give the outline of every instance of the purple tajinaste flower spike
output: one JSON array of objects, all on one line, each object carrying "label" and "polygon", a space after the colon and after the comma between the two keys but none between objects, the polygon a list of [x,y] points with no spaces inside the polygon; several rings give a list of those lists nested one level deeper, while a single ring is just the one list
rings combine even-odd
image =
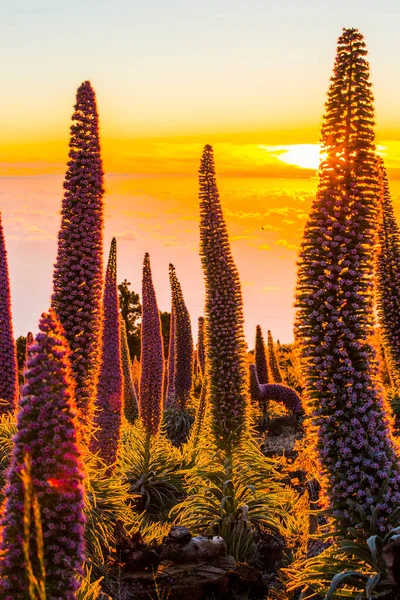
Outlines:
[{"label": "purple tajinaste flower spike", "polygon": [[94,422],[99,429],[95,431],[90,444],[91,451],[98,454],[103,461],[111,467],[116,461],[120,437],[123,388],[123,381],[119,305],[117,283],[117,266],[116,241],[113,237],[111,244],[105,280],[105,285],[103,299],[103,313],[102,346],[99,376],[97,387],[96,409]]},{"label": "purple tajinaste flower spike", "polygon": [[386,526],[384,517],[400,503],[400,470],[377,375],[377,362],[370,340],[374,325],[373,261],[379,190],[376,174],[376,160],[374,140],[374,112],[366,48],[362,35],[355,29],[344,29],[338,43],[338,50],[326,104],[321,136],[322,154],[317,192],[305,230],[298,267],[296,335],[300,345],[307,403],[319,436],[319,454],[329,480],[328,490],[335,513],[344,527],[359,522],[358,504],[368,516],[372,507],[378,507],[381,515],[378,525],[383,531]]},{"label": "purple tajinaste flower spike", "polygon": [[268,330],[267,334],[268,344],[268,356],[269,372],[271,376],[271,380],[275,383],[281,383],[283,380],[275,348],[274,342],[272,336],[271,331]]},{"label": "purple tajinaste flower spike", "polygon": [[[30,345],[26,383],[23,387],[17,419],[17,427],[5,492],[5,504],[1,520],[2,534],[0,549],[0,595],[3,600],[24,600],[29,594],[25,548],[28,544],[29,559],[35,576],[39,575],[37,520],[32,502],[27,502],[27,484],[22,475],[29,460],[30,470],[31,494],[39,507],[43,546],[43,561],[45,568],[45,590],[47,599],[75,600],[78,586],[77,575],[81,573],[84,559],[84,478],[77,429],[76,411],[74,397],[74,384],[69,361],[70,352],[61,327],[54,312],[42,315],[35,343]],[[26,531],[26,524],[31,521],[30,532]]]},{"label": "purple tajinaste flower spike", "polygon": [[0,414],[2,414],[13,411],[17,403],[19,394],[18,377],[18,369],[16,349],[13,333],[10,288],[7,258],[7,254],[2,223],[1,214],[0,215],[0,398],[4,401],[0,405]]},{"label": "purple tajinaste flower spike", "polygon": [[200,372],[203,377],[205,373],[205,321],[204,317],[198,317],[198,334],[197,351],[198,363],[200,367]]},{"label": "purple tajinaste flower spike", "polygon": [[255,364],[257,372],[258,379],[260,383],[264,384],[269,383],[270,379],[266,351],[261,326],[257,324],[256,329],[255,348],[254,352]]},{"label": "purple tajinaste flower spike", "polygon": [[302,407],[300,398],[297,392],[293,389],[287,386],[280,384],[261,384],[258,379],[257,368],[255,364],[250,364],[250,390],[251,396],[254,400],[258,400],[262,404],[267,405],[269,400],[273,400],[277,402],[281,402],[286,408],[295,414],[300,414],[302,411]]},{"label": "purple tajinaste flower spike", "polygon": [[58,239],[58,252],[54,271],[52,304],[64,329],[72,353],[71,358],[72,369],[76,384],[76,400],[78,409],[85,425],[90,425],[96,391],[96,379],[99,363],[101,320],[101,299],[103,282],[103,172],[100,151],[98,117],[94,90],[89,82],[85,81],[77,90],[75,109],[72,120],[68,168],[64,183],[65,190],[62,205],[62,219]]},{"label": "purple tajinaste flower spike", "polygon": [[171,304],[170,330],[169,345],[168,353],[167,372],[167,378],[165,398],[165,403],[166,407],[174,405],[176,396],[175,393],[175,329],[176,331],[175,323],[175,319],[174,308]]},{"label": "purple tajinaste flower spike", "polygon": [[177,277],[174,266],[170,263],[169,268],[170,283],[171,287],[174,322],[174,381],[175,403],[179,409],[184,410],[188,401],[192,387],[193,379],[193,340],[191,326],[190,316],[183,298],[181,286]]},{"label": "purple tajinaste flower spike", "polygon": [[34,337],[32,333],[33,332],[28,332],[26,337],[25,356],[24,375],[24,383],[26,383],[25,376],[25,372],[27,368],[27,365],[29,353],[29,348],[32,344],[34,341]]},{"label": "purple tajinaste flower spike", "polygon": [[247,426],[248,381],[248,366],[243,324],[243,304],[239,276],[231,254],[227,230],[217,188],[212,146],[206,145],[202,156],[199,174],[200,184],[200,250],[205,279],[206,291],[205,312],[207,349],[206,347],[206,374],[209,385],[209,397],[211,409],[211,423],[214,439],[218,447],[229,452],[240,439]]},{"label": "purple tajinaste flower spike", "polygon": [[395,387],[400,390],[400,231],[395,218],[386,171],[382,158],[377,159],[380,190],[378,228],[378,247],[376,257],[376,292],[377,306],[382,338],[391,378]]},{"label": "purple tajinaste flower spike", "polygon": [[121,356],[123,376],[123,399],[124,413],[125,417],[129,423],[134,424],[138,416],[138,402],[136,392],[133,381],[132,372],[130,361],[130,356],[126,330],[125,321],[120,315],[121,346]]},{"label": "purple tajinaste flower spike", "polygon": [[163,344],[160,316],[151,274],[149,254],[147,252],[144,258],[142,288],[142,313],[141,336],[141,371],[139,401],[139,413],[147,434],[156,435],[159,430],[161,419],[163,400],[164,361]]}]

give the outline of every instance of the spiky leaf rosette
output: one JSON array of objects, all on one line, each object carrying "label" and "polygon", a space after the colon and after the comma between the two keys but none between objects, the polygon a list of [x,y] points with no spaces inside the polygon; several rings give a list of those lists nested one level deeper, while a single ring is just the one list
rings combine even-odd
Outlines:
[{"label": "spiky leaf rosette", "polygon": [[382,159],[377,159],[380,189],[378,227],[378,245],[376,259],[376,299],[382,337],[392,380],[395,387],[400,389],[400,232],[395,218],[386,171]]},{"label": "spiky leaf rosette", "polygon": [[193,374],[193,341],[190,316],[185,303],[180,283],[177,277],[174,266],[170,263],[169,271],[174,319],[174,326],[175,330],[174,335],[175,340],[174,351],[174,356],[175,370],[174,377],[175,399],[178,408],[184,410],[186,406],[192,388]]},{"label": "spiky leaf rosette", "polygon": [[201,375],[205,375],[205,359],[206,361],[205,352],[205,321],[204,317],[198,317],[198,335],[197,350],[198,362],[200,367]]},{"label": "spiky leaf rosette", "polygon": [[121,355],[123,375],[123,398],[124,414],[129,423],[133,424],[138,416],[138,404],[137,397],[133,381],[128,343],[127,339],[126,328],[124,319],[120,316],[121,344]]},{"label": "spiky leaf rosette", "polygon": [[279,384],[263,384],[259,382],[256,364],[250,364],[250,390],[252,398],[266,404],[270,400],[282,403],[286,408],[295,414],[300,414],[302,409],[301,401],[299,396],[295,390],[287,386]]},{"label": "spiky leaf rosette", "polygon": [[206,361],[206,372],[209,383],[209,398],[212,416],[212,430],[217,446],[222,449],[226,446],[237,442],[246,427],[247,417],[247,360],[243,324],[243,307],[240,282],[238,272],[234,263],[230,248],[227,229],[224,219],[216,181],[212,146],[206,145],[202,156],[199,174],[200,184],[200,250],[205,279],[206,291],[205,309],[207,346]]},{"label": "spiky leaf rosette", "polygon": [[271,376],[271,380],[275,383],[281,383],[283,380],[277,355],[271,331],[268,331],[267,335],[268,343],[268,357],[269,371]]},{"label": "spiky leaf rosette", "polygon": [[149,255],[147,252],[144,258],[142,288],[142,314],[141,337],[141,371],[139,401],[139,413],[145,429],[148,434],[155,435],[159,432],[163,401],[163,374],[164,366],[163,343],[160,317],[151,272]]},{"label": "spiky leaf rosette", "polygon": [[258,379],[260,383],[264,384],[268,383],[270,379],[269,374],[267,358],[264,340],[261,327],[262,326],[258,325],[256,327],[255,350],[254,355],[257,372]]},{"label": "spiky leaf rosette", "polygon": [[[35,576],[39,575],[41,553],[45,574],[45,593],[48,600],[75,600],[75,590],[79,587],[76,576],[81,572],[83,560],[84,508],[83,473],[77,436],[77,426],[74,396],[74,386],[69,363],[69,351],[60,323],[51,309],[48,314],[42,315],[35,343],[30,346],[26,383],[19,406],[17,428],[5,493],[6,502],[1,521],[2,535],[0,558],[0,595],[5,600],[24,600],[28,597],[29,585],[27,574],[29,566]],[[29,461],[29,483],[23,475]],[[31,503],[27,502],[28,482]],[[31,522],[30,532],[26,527]]]},{"label": "spiky leaf rosette", "polygon": [[11,307],[10,287],[7,258],[3,228],[0,213],[0,398],[4,400],[0,407],[0,414],[12,411],[17,403],[19,391],[18,388],[18,370],[16,348],[13,333]]},{"label": "spiky leaf rosette", "polygon": [[[365,45],[362,35],[355,29],[345,29],[339,40],[334,72],[328,94],[321,136],[322,149],[326,157],[321,161],[318,189],[305,230],[298,268],[296,334],[301,346],[302,368],[310,410],[319,429],[319,454],[329,476],[329,492],[335,513],[344,526],[359,522],[358,504],[369,516],[371,505],[379,506],[384,513],[390,512],[400,501],[400,483],[399,470],[383,404],[382,392],[377,385],[377,363],[369,341],[374,323],[373,304],[373,272],[374,232],[376,227],[378,190],[375,161],[373,100]],[[388,477],[387,489],[383,484]]]},{"label": "spiky leaf rosette", "polygon": [[120,436],[123,384],[119,306],[117,283],[117,266],[116,241],[113,237],[110,250],[106,274],[103,301],[103,318],[101,358],[99,376],[97,387],[96,410],[94,423],[98,428],[91,440],[90,448],[93,453],[97,453],[104,462],[111,467],[116,461]]},{"label": "spiky leaf rosette", "polygon": [[86,81],[77,90],[75,109],[72,120],[68,169],[65,177],[61,227],[58,236],[58,252],[54,270],[52,304],[61,322],[72,352],[71,363],[76,385],[76,403],[85,424],[90,424],[95,396],[95,386],[100,347],[101,315],[101,302],[103,279],[103,172],[100,151],[98,120],[95,94],[90,82]]},{"label": "spiky leaf rosette", "polygon": [[167,373],[167,380],[165,398],[165,403],[166,407],[174,405],[175,401],[175,329],[176,331],[175,322],[175,314],[173,304],[171,307],[170,329],[169,346],[168,352]]}]

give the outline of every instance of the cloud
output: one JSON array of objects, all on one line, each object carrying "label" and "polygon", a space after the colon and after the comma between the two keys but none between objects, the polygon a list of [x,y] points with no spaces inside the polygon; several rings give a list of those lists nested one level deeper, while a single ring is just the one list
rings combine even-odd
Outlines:
[{"label": "cloud", "polygon": [[267,244],[261,244],[263,245],[259,245],[258,248],[259,250],[263,250],[267,251],[271,250],[271,247]]},{"label": "cloud", "polygon": [[237,235],[235,236],[230,236],[229,238],[231,242],[233,242],[243,240],[248,240],[256,238],[254,237],[256,236],[248,235]]},{"label": "cloud", "polygon": [[130,230],[127,230],[127,231],[116,233],[115,236],[118,240],[119,241],[135,241],[138,239],[137,235],[134,231]]},{"label": "cloud", "polygon": [[298,245],[289,243],[288,241],[284,239],[280,239],[280,240],[275,241],[276,245],[284,247],[290,250],[298,250],[299,248],[299,246]]},{"label": "cloud", "polygon": [[282,291],[283,288],[276,286],[265,286],[264,288],[263,286],[263,291],[268,292],[275,292]]}]

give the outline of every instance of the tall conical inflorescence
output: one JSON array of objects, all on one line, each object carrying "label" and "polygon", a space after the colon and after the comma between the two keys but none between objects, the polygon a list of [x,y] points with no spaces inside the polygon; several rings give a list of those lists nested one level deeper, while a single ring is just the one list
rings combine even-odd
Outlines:
[{"label": "tall conical inflorescence", "polygon": [[205,375],[205,321],[204,317],[198,317],[198,335],[197,350],[198,362],[200,367],[201,375]]},{"label": "tall conical inflorescence", "polygon": [[272,381],[276,383],[281,383],[283,380],[275,348],[274,343],[272,336],[271,331],[268,331],[267,335],[268,343],[268,353],[269,373],[270,371]]},{"label": "tall conical inflorescence", "polygon": [[[30,583],[27,574],[30,567],[37,578],[45,570],[45,597],[49,599],[62,598],[66,600],[74,600],[78,586],[77,575],[82,572],[84,541],[84,505],[83,472],[81,463],[74,398],[74,385],[69,362],[69,350],[60,325],[51,309],[48,314],[42,315],[35,344],[30,345],[26,382],[20,402],[10,470],[7,476],[5,495],[6,501],[1,521],[2,535],[0,550],[0,596],[5,600],[23,600],[36,596],[30,595]],[[40,541],[43,545],[41,562]]]},{"label": "tall conical inflorescence", "polygon": [[34,337],[32,333],[33,332],[28,332],[26,338],[25,355],[25,359],[24,372],[27,368],[27,366],[29,354],[29,348],[32,344],[34,341]]},{"label": "tall conical inflorescence", "polygon": [[139,413],[146,432],[155,436],[159,430],[161,419],[163,400],[163,374],[164,366],[163,343],[160,316],[151,274],[149,254],[147,252],[144,258],[142,288],[142,314],[141,337],[141,372],[139,402]]},{"label": "tall conical inflorescence", "polygon": [[121,354],[121,345],[120,322],[117,282],[117,266],[116,241],[114,237],[111,244],[106,274],[103,301],[103,320],[100,368],[97,389],[95,424],[99,428],[94,433],[90,444],[91,451],[98,454],[106,464],[110,466],[114,464],[117,457],[120,435],[123,388],[123,378]]},{"label": "tall conical inflorescence", "polygon": [[[322,151],[326,154],[320,165],[318,189],[304,233],[298,271],[296,334],[301,346],[302,366],[309,408],[319,432],[319,454],[329,476],[329,492],[335,513],[344,526],[359,522],[358,505],[369,515],[371,506],[378,506],[384,514],[393,510],[400,502],[400,483],[399,468],[390,434],[387,416],[383,406],[382,392],[377,383],[377,367],[374,352],[369,342],[374,323],[373,304],[373,269],[374,235],[379,190],[377,183],[373,123],[373,102],[365,44],[361,35],[356,29],[345,29],[339,40],[334,72],[328,94],[321,136]],[[384,527],[383,517],[379,527]]]},{"label": "tall conical inflorescence", "polygon": [[175,402],[175,331],[176,333],[174,308],[172,304],[171,309],[170,327],[169,348],[168,352],[167,373],[167,380],[165,396],[165,403],[167,407],[172,406]]},{"label": "tall conical inflorescence", "polygon": [[380,194],[378,224],[378,247],[376,255],[376,298],[382,338],[386,352],[391,377],[395,387],[400,389],[400,231],[396,221],[385,168],[382,159],[378,158],[378,169],[380,188]]},{"label": "tall conical inflorescence", "polygon": [[258,379],[261,384],[266,384],[270,381],[268,366],[267,358],[264,340],[261,327],[260,325],[256,325],[256,330],[255,347],[254,356]]},{"label": "tall conical inflorescence", "polygon": [[255,364],[250,364],[250,392],[253,399],[266,404],[269,400],[273,400],[277,402],[281,402],[286,408],[295,414],[300,414],[302,410],[301,399],[295,390],[287,386],[274,383],[263,384],[259,382],[257,368]]},{"label": "tall conical inflorescence", "polygon": [[123,378],[123,399],[124,413],[125,417],[129,423],[133,424],[138,416],[138,404],[136,392],[134,387],[130,360],[130,356],[128,343],[125,323],[124,319],[120,316],[121,344],[121,355]]},{"label": "tall conical inflorescence", "polygon": [[190,316],[185,303],[180,283],[177,277],[174,266],[170,263],[169,268],[170,281],[172,296],[172,308],[174,316],[174,336],[175,340],[174,351],[174,360],[175,366],[174,381],[175,401],[179,409],[185,409],[192,388],[193,376],[193,340],[191,326]]},{"label": "tall conical inflorescence", "polygon": [[64,183],[65,191],[62,206],[62,219],[58,239],[58,253],[54,271],[52,304],[64,329],[72,353],[71,358],[72,369],[76,384],[76,400],[78,409],[85,424],[90,423],[95,395],[95,389],[100,347],[101,317],[101,299],[103,283],[103,172],[100,151],[98,121],[95,94],[89,82],[85,81],[77,90],[75,109],[72,120],[68,168]]},{"label": "tall conical inflorescence", "polygon": [[248,367],[244,334],[242,297],[239,276],[231,254],[227,230],[217,188],[212,147],[205,145],[200,167],[200,240],[201,256],[205,279],[206,290],[205,311],[207,348],[206,357],[206,375],[208,379],[212,427],[215,442],[220,449],[230,451],[232,445],[239,441],[247,423],[248,379],[247,371]]},{"label": "tall conical inflorescence", "polygon": [[0,398],[5,402],[0,404],[0,414],[12,411],[15,407],[18,400],[19,391],[18,388],[18,369],[16,349],[13,333],[11,307],[11,299],[6,247],[5,242],[1,216],[0,213]]}]

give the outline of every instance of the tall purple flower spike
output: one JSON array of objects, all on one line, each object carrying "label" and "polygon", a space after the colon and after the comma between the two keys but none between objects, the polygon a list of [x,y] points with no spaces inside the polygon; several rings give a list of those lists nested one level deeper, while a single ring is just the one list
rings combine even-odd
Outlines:
[{"label": "tall purple flower spike", "polygon": [[25,360],[24,371],[24,383],[26,383],[25,372],[27,368],[28,359],[29,355],[29,348],[34,342],[34,337],[32,333],[33,332],[28,332],[26,338]]},{"label": "tall purple flower spike", "polygon": [[[84,559],[84,476],[77,433],[77,424],[74,397],[74,385],[69,362],[69,349],[64,337],[62,327],[51,309],[48,314],[42,315],[36,340],[29,348],[28,368],[19,406],[17,427],[5,492],[6,501],[1,520],[2,534],[0,549],[0,595],[3,600],[23,600],[28,597],[28,582],[24,551],[24,541],[29,543],[29,555],[33,571],[36,576],[40,573],[38,558],[36,521],[32,503],[28,504],[31,515],[25,513],[27,505],[27,489],[21,476],[29,459],[31,463],[31,473],[32,495],[36,500],[39,507],[43,542],[43,558],[46,574],[46,599],[76,600],[75,592],[80,585],[76,577],[81,572]],[[23,527],[31,519],[30,537]]]},{"label": "tall purple flower spike", "polygon": [[167,369],[167,379],[165,397],[165,403],[166,407],[171,406],[175,404],[175,335],[176,326],[175,325],[175,314],[173,305],[171,305],[170,331],[169,344],[168,356]]},{"label": "tall purple flower spike", "polygon": [[365,45],[362,35],[355,29],[344,29],[339,40],[334,72],[329,89],[321,135],[322,150],[325,154],[320,166],[318,189],[304,233],[298,269],[296,335],[301,347],[302,369],[309,408],[319,432],[319,454],[329,477],[329,494],[337,518],[346,526],[359,522],[358,504],[368,515],[372,506],[379,507],[382,517],[378,525],[384,530],[385,516],[400,503],[400,471],[378,380],[375,353],[369,341],[374,326],[373,261],[379,190],[376,173],[373,100]]},{"label": "tall purple flower spike", "polygon": [[121,356],[123,376],[123,404],[125,417],[129,423],[134,424],[138,416],[138,404],[137,397],[133,381],[130,359],[129,349],[125,324],[125,320],[120,316],[121,344]]},{"label": "tall purple flower spike", "polygon": [[148,434],[155,435],[159,432],[163,403],[163,374],[164,366],[163,343],[160,317],[151,272],[149,254],[147,252],[144,258],[142,288],[142,315],[141,338],[141,372],[139,402],[139,413],[144,427]]},{"label": "tall purple flower spike", "polygon": [[0,414],[2,414],[13,411],[17,403],[19,394],[18,383],[18,369],[16,351],[16,347],[14,339],[12,321],[10,288],[7,257],[3,228],[0,213],[0,398],[6,402],[0,404]]},{"label": "tall purple flower spike", "polygon": [[400,389],[400,231],[395,218],[386,171],[382,158],[377,159],[380,188],[380,194],[378,228],[378,246],[376,258],[376,286],[377,306],[382,338],[391,378],[395,387]]},{"label": "tall purple flower spike", "polygon": [[269,369],[271,376],[272,381],[276,383],[281,383],[283,380],[278,360],[276,353],[274,342],[272,336],[271,331],[268,330],[267,334],[268,344],[268,357]]},{"label": "tall purple flower spike", "polygon": [[117,266],[116,241],[113,237],[111,244],[106,274],[103,301],[103,314],[102,347],[99,377],[97,387],[96,409],[94,422],[99,429],[95,431],[91,441],[90,448],[93,453],[97,453],[104,462],[111,467],[115,462],[117,457],[120,437],[123,385],[119,305],[117,283]]},{"label": "tall purple flower spike", "polygon": [[204,376],[205,372],[205,321],[204,317],[198,317],[198,335],[197,352],[198,362],[200,367],[201,375]]},{"label": "tall purple flower spike", "polygon": [[90,424],[92,419],[96,380],[99,363],[101,320],[101,301],[103,282],[103,172],[100,151],[98,119],[95,94],[89,82],[85,81],[77,90],[75,109],[72,120],[68,168],[64,183],[65,190],[62,205],[62,219],[58,239],[58,252],[54,271],[52,304],[62,324],[72,353],[71,358],[72,369],[76,384],[76,403],[85,424]]},{"label": "tall purple flower spike", "polygon": [[174,357],[175,370],[174,377],[175,399],[176,404],[179,409],[184,410],[189,399],[193,381],[193,341],[190,316],[185,303],[181,287],[174,266],[170,263],[169,268],[170,281],[172,296],[172,304],[173,308],[175,333]]},{"label": "tall purple flower spike", "polygon": [[206,291],[205,310],[207,349],[206,356],[206,371],[208,380],[212,430],[215,442],[220,449],[230,451],[234,445],[238,443],[247,425],[248,381],[248,368],[243,323],[243,304],[239,276],[231,254],[227,230],[217,188],[212,147],[205,145],[200,167],[200,250],[205,279]]},{"label": "tall purple flower spike", "polygon": [[287,386],[280,384],[263,384],[259,382],[256,364],[250,364],[250,394],[253,399],[265,404],[270,400],[280,402],[289,410],[295,414],[300,414],[302,411],[301,399],[295,390]]},{"label": "tall purple flower spike", "polygon": [[262,326],[258,325],[256,327],[255,349],[254,353],[255,363],[258,379],[261,384],[266,384],[270,381],[267,358],[264,340],[261,327]]}]

